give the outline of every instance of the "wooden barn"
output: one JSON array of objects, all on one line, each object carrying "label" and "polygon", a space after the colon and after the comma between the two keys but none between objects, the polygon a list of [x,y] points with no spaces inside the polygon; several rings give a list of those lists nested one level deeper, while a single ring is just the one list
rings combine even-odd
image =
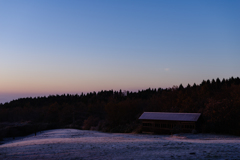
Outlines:
[{"label": "wooden barn", "polygon": [[142,122],[142,132],[161,133],[167,134],[172,133],[191,133],[199,131],[201,123],[200,122],[201,113],[182,113],[164,112],[145,112],[138,118],[143,121]]}]

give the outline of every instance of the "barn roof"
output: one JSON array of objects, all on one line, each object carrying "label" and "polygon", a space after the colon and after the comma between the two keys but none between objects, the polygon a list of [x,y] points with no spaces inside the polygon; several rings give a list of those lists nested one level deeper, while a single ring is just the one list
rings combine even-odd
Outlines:
[{"label": "barn roof", "polygon": [[165,112],[144,112],[139,118],[139,119],[144,120],[160,120],[177,121],[197,121],[201,114],[202,113],[181,113]]}]

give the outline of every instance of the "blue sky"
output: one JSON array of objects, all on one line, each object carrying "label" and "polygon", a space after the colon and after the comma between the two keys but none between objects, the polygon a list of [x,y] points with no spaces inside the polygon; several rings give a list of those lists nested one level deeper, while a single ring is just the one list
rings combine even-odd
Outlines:
[{"label": "blue sky", "polygon": [[0,6],[0,103],[21,97],[30,96],[39,96],[53,94],[71,93],[71,94],[104,90],[128,90],[135,91],[149,88],[166,88],[174,85],[200,83],[204,80],[210,79],[236,77],[240,77],[240,20],[240,1],[225,1],[221,0],[211,1],[181,1],[175,0],[163,1],[123,1],[110,0],[96,1],[76,1],[44,0],[38,1],[24,0],[20,1],[14,0],[1,0]]}]

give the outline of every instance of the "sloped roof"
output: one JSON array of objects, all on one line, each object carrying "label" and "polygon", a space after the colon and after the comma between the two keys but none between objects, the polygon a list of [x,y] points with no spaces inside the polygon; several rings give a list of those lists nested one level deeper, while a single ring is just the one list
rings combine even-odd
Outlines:
[{"label": "sloped roof", "polygon": [[165,112],[144,112],[139,118],[139,119],[144,120],[160,120],[177,121],[197,121],[201,114],[202,113],[181,113]]}]

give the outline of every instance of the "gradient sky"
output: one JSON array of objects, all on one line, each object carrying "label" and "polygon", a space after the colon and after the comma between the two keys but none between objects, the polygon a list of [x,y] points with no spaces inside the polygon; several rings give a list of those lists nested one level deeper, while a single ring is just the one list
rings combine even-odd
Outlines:
[{"label": "gradient sky", "polygon": [[166,88],[175,85],[200,84],[203,80],[221,78],[240,77],[240,1],[236,0],[193,0],[158,0],[154,1],[148,0],[143,1],[137,0],[88,0],[84,1],[64,0],[42,0],[38,1],[28,0],[0,0],[0,103],[26,96],[37,96],[68,93],[75,94],[104,90],[124,90],[135,91],[149,88]]}]

